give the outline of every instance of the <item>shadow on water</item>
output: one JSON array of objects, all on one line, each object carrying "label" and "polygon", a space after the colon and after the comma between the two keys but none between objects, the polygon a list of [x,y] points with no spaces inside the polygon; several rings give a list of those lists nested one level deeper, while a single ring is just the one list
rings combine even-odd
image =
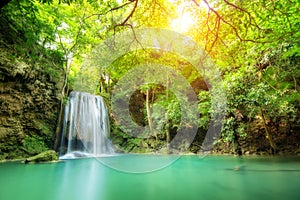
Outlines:
[{"label": "shadow on water", "polygon": [[286,164],[290,162],[290,158],[282,157],[274,157],[260,158],[256,157],[250,158],[252,157],[245,157],[247,158],[240,156],[236,157],[236,159],[237,164],[232,168],[233,167],[227,167],[224,169],[228,171],[245,172],[295,172],[300,172],[300,162],[299,158],[297,158],[295,163],[299,164],[292,167],[294,168],[276,168],[272,167],[272,163],[275,164]]},{"label": "shadow on water", "polygon": [[225,170],[232,171],[247,171],[252,172],[250,171],[257,172],[300,172],[300,169],[275,169],[277,170],[271,169],[272,170],[268,169],[249,169],[245,166],[236,166],[233,168],[225,168]]}]

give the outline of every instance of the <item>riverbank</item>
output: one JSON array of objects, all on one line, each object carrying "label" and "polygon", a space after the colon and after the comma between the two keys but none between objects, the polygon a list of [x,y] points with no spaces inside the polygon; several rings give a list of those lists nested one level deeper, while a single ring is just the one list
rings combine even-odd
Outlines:
[{"label": "riverbank", "polygon": [[[290,158],[300,158],[300,153],[296,154],[288,154],[290,153],[285,154],[281,153],[277,154],[257,153],[249,154],[238,155],[233,153],[225,153],[217,152],[211,151],[213,152],[199,153],[201,152],[196,153],[190,152],[175,154],[159,153],[155,152],[141,153],[116,153],[115,155],[162,155],[162,156],[169,155],[188,156],[197,156],[201,157],[212,156],[230,156],[243,158],[244,157],[254,157],[265,158],[269,157],[276,158],[276,157],[281,158],[285,157]],[[13,162],[18,162],[25,163],[25,161],[31,158],[25,157],[24,158],[12,159],[4,159],[0,160],[0,163]],[[38,163],[60,162],[61,161],[56,159],[52,161],[44,161]],[[94,156],[89,156],[92,157]]]}]

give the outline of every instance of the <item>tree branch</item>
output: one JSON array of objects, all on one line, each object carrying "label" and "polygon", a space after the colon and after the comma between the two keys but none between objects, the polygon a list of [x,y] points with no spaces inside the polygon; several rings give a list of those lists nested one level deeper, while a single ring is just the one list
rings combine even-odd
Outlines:
[{"label": "tree branch", "polygon": [[[209,10],[208,12],[210,12],[214,13],[219,21],[224,23],[225,24],[226,24],[232,29],[234,33],[240,41],[246,42],[261,43],[269,43],[273,41],[264,41],[252,39],[243,38],[239,33],[238,29],[231,23],[221,16],[215,9],[211,7],[207,0],[203,0],[203,1],[207,6]],[[193,0],[191,1],[195,3],[195,5],[200,6],[200,4],[195,0]],[[218,27],[217,32],[219,32],[220,24],[216,27]],[[215,40],[214,44],[216,42]],[[216,33],[215,35],[217,35]]]},{"label": "tree branch", "polygon": [[134,6],[131,12],[127,17],[120,25],[120,26],[124,26],[127,22],[133,15],[136,9],[138,4],[138,0],[134,0],[131,2],[135,2]]},{"label": "tree branch", "polygon": [[253,20],[254,24],[253,25],[259,29],[261,29],[258,25],[255,20],[250,13],[251,12],[249,12],[246,10],[234,4],[227,1],[228,0],[223,0],[226,4],[242,12],[247,14],[249,18],[250,21],[249,22],[251,25]]},{"label": "tree branch", "polygon": [[120,6],[114,7],[107,11],[103,13],[98,13],[90,15],[84,18],[84,21],[94,16],[102,16],[114,11],[118,10],[125,7],[125,6],[129,5],[133,3],[133,1],[130,1]]}]

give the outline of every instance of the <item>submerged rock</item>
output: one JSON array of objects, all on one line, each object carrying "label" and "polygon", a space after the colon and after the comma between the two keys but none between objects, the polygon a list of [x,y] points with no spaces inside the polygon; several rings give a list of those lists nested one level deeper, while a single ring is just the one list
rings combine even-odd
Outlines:
[{"label": "submerged rock", "polygon": [[48,162],[53,161],[58,161],[58,157],[57,153],[53,150],[49,150],[47,151],[46,151],[32,157],[28,158],[24,161],[25,164],[30,163]]}]

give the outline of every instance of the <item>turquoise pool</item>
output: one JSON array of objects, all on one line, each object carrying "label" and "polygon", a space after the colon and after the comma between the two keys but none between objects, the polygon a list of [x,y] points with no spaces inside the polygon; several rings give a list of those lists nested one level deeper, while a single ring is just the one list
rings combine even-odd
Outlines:
[{"label": "turquoise pool", "polygon": [[[0,163],[0,200],[7,200],[121,200],[132,200],[136,199],[143,200],[178,200],[183,199],[192,200],[211,199],[215,200],[220,199],[228,200],[239,199],[243,200],[264,199],[270,199],[274,200],[281,199],[300,199],[300,157],[246,157],[242,158],[230,156],[207,156],[201,159],[197,156],[183,156],[170,163],[158,169],[156,163],[175,158],[171,156],[143,155],[120,155],[101,159],[91,158],[68,160],[59,163],[39,164],[30,164],[26,165],[18,162]],[[118,167],[134,171],[136,169],[146,169],[147,172],[132,173],[116,169]],[[110,165],[117,167],[112,168]]]}]

